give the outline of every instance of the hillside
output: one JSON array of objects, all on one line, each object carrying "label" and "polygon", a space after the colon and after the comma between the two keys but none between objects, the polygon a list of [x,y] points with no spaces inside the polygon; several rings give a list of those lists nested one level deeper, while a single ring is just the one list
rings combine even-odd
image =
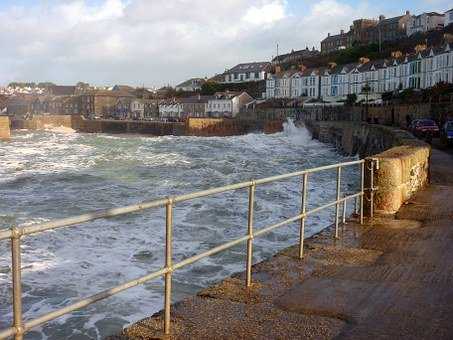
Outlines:
[{"label": "hillside", "polygon": [[[453,25],[449,25],[445,29],[423,33],[419,33],[412,36],[396,41],[383,43],[380,52],[378,44],[372,44],[364,46],[356,46],[343,50],[336,51],[332,53],[304,59],[303,64],[307,67],[319,67],[328,65],[328,63],[333,62],[339,65],[356,62],[362,57],[365,57],[371,60],[389,58],[392,52],[399,51],[404,54],[414,52],[414,47],[421,44],[425,44],[429,47],[434,47],[442,45],[445,41],[445,35],[453,35]],[[283,69],[288,70],[299,65],[290,62],[281,64]]]}]

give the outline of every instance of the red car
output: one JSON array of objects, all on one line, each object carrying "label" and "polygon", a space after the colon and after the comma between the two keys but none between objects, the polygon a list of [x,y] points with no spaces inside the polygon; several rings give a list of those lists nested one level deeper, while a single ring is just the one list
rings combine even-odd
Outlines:
[{"label": "red car", "polygon": [[435,137],[439,136],[439,128],[435,122],[436,121],[434,121],[430,119],[417,119],[412,122],[409,128],[409,129],[414,135],[415,136],[420,138],[429,137]]}]

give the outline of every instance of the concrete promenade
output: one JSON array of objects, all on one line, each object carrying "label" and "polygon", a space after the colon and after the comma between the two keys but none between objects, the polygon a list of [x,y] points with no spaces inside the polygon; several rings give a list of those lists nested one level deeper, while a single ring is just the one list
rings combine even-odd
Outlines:
[{"label": "concrete promenade", "polygon": [[[244,287],[244,273],[238,274],[175,305],[172,310],[172,339],[397,339],[453,339],[453,155],[433,148],[431,162],[432,184],[420,192],[402,207],[396,215],[389,217],[379,217],[361,227],[353,218],[341,228],[340,240],[334,241],[332,228],[327,229],[305,242],[305,257],[302,261],[297,259],[297,247],[288,248],[267,261],[257,264],[253,268],[254,286],[247,291]],[[162,314],[158,313],[133,325],[111,339],[154,339],[162,336]]]}]

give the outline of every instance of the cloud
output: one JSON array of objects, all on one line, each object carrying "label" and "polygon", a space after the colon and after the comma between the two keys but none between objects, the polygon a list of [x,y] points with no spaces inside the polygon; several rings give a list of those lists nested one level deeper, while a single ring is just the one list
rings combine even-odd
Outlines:
[{"label": "cloud", "polygon": [[70,84],[81,80],[96,84],[128,83],[134,85],[156,85],[173,84],[194,76],[211,76],[240,62],[269,60],[276,53],[275,46],[279,43],[281,52],[318,45],[328,32],[334,33],[348,28],[354,18],[377,15],[367,2],[353,6],[342,0],[323,0],[316,2],[309,0],[297,0],[298,7],[290,0],[167,0],[163,1],[137,0],[48,0],[32,4],[0,7],[0,84],[15,80],[47,81]]},{"label": "cloud", "polygon": [[249,8],[243,18],[244,21],[250,23],[257,25],[267,24],[271,24],[284,18],[285,16],[285,10],[284,5],[282,1],[273,1],[267,4],[263,4],[260,6],[253,6]]}]

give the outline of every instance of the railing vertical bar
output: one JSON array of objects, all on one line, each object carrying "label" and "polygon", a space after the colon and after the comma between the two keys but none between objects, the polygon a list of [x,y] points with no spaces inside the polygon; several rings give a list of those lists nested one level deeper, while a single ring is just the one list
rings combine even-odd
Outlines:
[{"label": "railing vertical bar", "polygon": [[364,213],[364,183],[365,167],[365,163],[361,163],[361,187],[360,206],[360,224],[363,224],[364,220],[363,221]]},{"label": "railing vertical bar", "polygon": [[[307,193],[308,177],[308,173],[304,173],[303,178],[303,182],[301,206],[301,213],[305,215],[307,202]],[[299,258],[301,259],[303,258],[304,244],[304,237],[305,221],[305,217],[304,215],[301,219],[300,224],[300,230],[299,251]]]},{"label": "railing vertical bar", "polygon": [[20,231],[17,227],[13,227],[12,230],[11,244],[12,264],[12,273],[13,295],[13,326],[15,329],[15,340],[22,340],[24,331],[23,327],[22,312],[22,295],[21,272],[21,252],[20,248],[21,238]]},{"label": "railing vertical bar", "polygon": [[166,236],[165,259],[165,266],[169,270],[165,275],[165,296],[164,307],[165,311],[164,318],[164,334],[169,335],[171,331],[171,326],[170,322],[171,318],[171,305],[172,265],[172,236],[173,214],[173,202],[171,198],[166,205]]},{"label": "railing vertical bar", "polygon": [[253,226],[254,204],[255,190],[256,186],[253,180],[249,188],[248,216],[248,230],[247,251],[246,276],[246,287],[250,287],[252,283],[252,273],[253,251]]},{"label": "railing vertical bar", "polygon": [[343,210],[342,223],[345,224],[346,224],[346,220],[347,206],[347,200],[344,200],[343,205]]},{"label": "railing vertical bar", "polygon": [[338,226],[339,222],[339,212],[340,204],[339,200],[340,200],[341,191],[340,186],[341,188],[341,167],[340,165],[337,169],[337,181],[336,198],[337,204],[336,202],[335,222],[335,238],[339,239],[339,230]]},{"label": "railing vertical bar", "polygon": [[370,166],[370,217],[373,218],[374,214],[374,171],[375,163],[374,159],[371,159]]}]

